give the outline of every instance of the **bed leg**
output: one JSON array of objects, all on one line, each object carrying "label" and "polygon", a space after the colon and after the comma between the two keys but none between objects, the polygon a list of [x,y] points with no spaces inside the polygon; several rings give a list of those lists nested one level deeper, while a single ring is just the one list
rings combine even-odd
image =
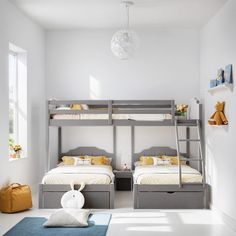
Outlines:
[{"label": "bed leg", "polygon": [[38,207],[39,209],[43,209],[44,208],[43,193],[43,184],[39,184],[39,188],[38,199]]},{"label": "bed leg", "polygon": [[134,209],[138,209],[138,185],[137,184],[133,184],[133,207]]},{"label": "bed leg", "polygon": [[110,209],[114,209],[114,193],[115,195],[114,190],[114,184],[112,184],[114,183],[110,184]]},{"label": "bed leg", "polygon": [[207,184],[205,185],[204,194],[204,209],[209,209],[209,198],[210,190],[209,192],[210,188],[209,190],[209,185]]}]

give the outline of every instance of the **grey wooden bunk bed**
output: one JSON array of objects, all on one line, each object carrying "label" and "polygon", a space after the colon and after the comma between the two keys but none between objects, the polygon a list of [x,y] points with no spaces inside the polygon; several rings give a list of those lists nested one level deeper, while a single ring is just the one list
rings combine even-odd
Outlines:
[{"label": "grey wooden bunk bed", "polygon": [[[189,127],[198,124],[199,120],[175,121],[175,105],[174,100],[49,100],[47,103],[48,111],[47,115],[48,127],[47,131],[48,155],[48,170],[50,170],[49,139],[49,134],[50,128],[58,128],[58,157],[61,158],[62,154],[62,129],[66,126],[111,126],[113,133],[113,153],[108,153],[98,148],[93,147],[77,148],[66,153],[66,155],[72,154],[78,155],[82,154],[91,155],[107,155],[113,157],[112,167],[116,167],[115,159],[116,155],[116,126],[131,126],[132,148],[132,153],[133,163],[136,157],[134,150],[135,143],[134,136],[136,126],[175,126],[179,125],[186,126],[186,132],[189,136]],[[150,198],[150,192],[170,192],[183,191],[181,197],[188,198],[188,194],[183,194],[190,190],[197,193],[205,191],[205,179],[201,186],[186,186],[181,184],[181,176],[179,186],[138,186],[134,183],[134,208],[161,208],[155,204],[155,198],[157,202],[160,195],[154,195]],[[87,185],[83,191],[85,198],[85,207],[90,208],[114,208],[114,182],[108,185]],[[61,195],[70,189],[70,185],[39,184],[39,208],[59,208]],[[71,109],[58,109],[62,106],[70,106],[74,104],[81,104],[83,108],[75,110]],[[141,203],[146,199],[153,199],[151,204],[147,206]],[[204,173],[204,160],[202,155],[202,170]],[[202,207],[204,205],[197,204],[194,208]],[[179,154],[179,150],[177,150],[177,155]],[[180,168],[180,177],[181,175],[181,166]],[[79,189],[79,186],[74,187]],[[189,152],[188,144],[187,148]]]}]

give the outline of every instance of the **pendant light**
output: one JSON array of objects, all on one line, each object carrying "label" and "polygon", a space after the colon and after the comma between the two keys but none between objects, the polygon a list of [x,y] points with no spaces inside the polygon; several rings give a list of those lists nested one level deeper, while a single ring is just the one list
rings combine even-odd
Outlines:
[{"label": "pendant light", "polygon": [[122,1],[121,3],[125,5],[127,15],[127,19],[126,28],[118,31],[114,34],[111,40],[111,50],[113,54],[117,57],[122,60],[126,60],[132,57],[135,53],[138,47],[139,43],[139,39],[137,35],[134,31],[130,30],[129,19],[129,9],[134,3],[131,1]]}]

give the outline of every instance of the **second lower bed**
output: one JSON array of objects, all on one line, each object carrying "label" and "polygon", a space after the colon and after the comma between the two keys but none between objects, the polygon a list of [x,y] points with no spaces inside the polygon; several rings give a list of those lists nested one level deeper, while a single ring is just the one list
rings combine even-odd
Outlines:
[{"label": "second lower bed", "polygon": [[85,203],[84,208],[103,208],[105,209],[114,208],[114,176],[112,172],[112,168],[109,166],[82,166],[72,167],[64,166],[55,168],[48,172],[44,177],[41,184],[39,186],[39,208],[61,208],[60,200],[63,194],[71,189],[71,184],[73,184],[75,189],[79,189],[81,183],[85,183],[85,188],[81,191],[85,198]]},{"label": "second lower bed", "polygon": [[168,166],[160,167],[144,166],[136,167],[134,174],[134,208],[137,209],[199,209],[208,208],[207,202],[208,190],[207,192],[208,186],[202,184],[202,175],[196,170],[188,166],[182,166],[182,185],[180,188],[179,183],[178,166]]}]

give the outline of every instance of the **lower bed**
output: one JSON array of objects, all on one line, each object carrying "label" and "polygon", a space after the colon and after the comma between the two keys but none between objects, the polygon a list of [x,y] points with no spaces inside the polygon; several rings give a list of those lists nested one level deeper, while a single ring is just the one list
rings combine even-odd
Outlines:
[{"label": "lower bed", "polygon": [[86,166],[61,166],[53,169],[46,173],[42,181],[43,184],[71,184],[72,182],[75,184],[79,184],[83,183],[87,185],[96,184],[109,184],[113,182],[114,182],[114,176],[112,171],[112,167],[108,165],[90,165]]},{"label": "lower bed", "polygon": [[111,166],[104,165],[100,166],[90,165],[92,166],[63,166],[55,168],[46,173],[42,181],[42,184],[39,185],[39,208],[60,208],[61,206],[60,201],[63,194],[71,189],[71,184],[73,184],[75,189],[79,189],[80,185],[84,182],[85,187],[82,191],[85,198],[85,208],[105,208],[109,209],[114,207],[114,177]]},{"label": "lower bed", "polygon": [[187,165],[182,166],[182,185],[183,186],[179,187],[179,183],[178,166],[139,166],[135,168],[134,177],[134,208],[137,209],[179,209],[197,209],[208,208],[207,203],[207,190],[208,186],[202,184],[202,177],[201,173]]},{"label": "lower bed", "polygon": [[[134,183],[141,184],[145,184],[149,185],[154,184],[162,184],[160,185],[169,184],[179,184],[179,178],[178,171],[179,173],[179,168],[180,167],[171,165],[169,166],[139,166],[135,168],[134,177]],[[202,176],[200,172],[195,169],[190,167],[191,166],[183,165],[181,166],[182,174],[182,183],[202,183]]]}]

